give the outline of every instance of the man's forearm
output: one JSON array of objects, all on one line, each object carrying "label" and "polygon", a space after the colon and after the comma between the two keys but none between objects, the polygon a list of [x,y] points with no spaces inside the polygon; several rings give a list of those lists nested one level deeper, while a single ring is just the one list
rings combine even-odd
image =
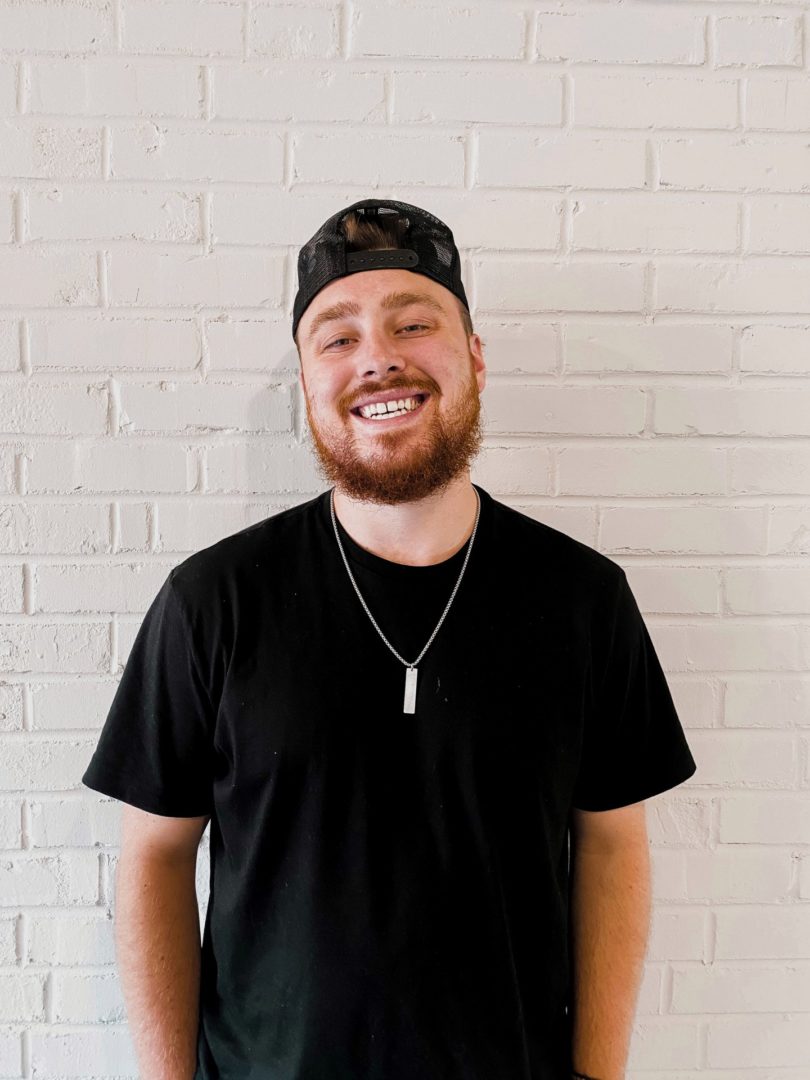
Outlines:
[{"label": "man's forearm", "polygon": [[195,1070],[199,1013],[198,1004],[200,980],[200,928],[195,887],[195,867],[193,862],[124,858],[118,862],[116,877],[115,930],[119,977],[124,995],[129,1026],[142,1077],[146,1080],[192,1080]]},{"label": "man's forearm", "polygon": [[573,1063],[576,1070],[596,1080],[624,1080],[638,993],[642,976],[650,926],[651,896],[649,847],[645,844],[637,844],[611,853],[572,849],[571,882],[571,933],[573,953]]}]

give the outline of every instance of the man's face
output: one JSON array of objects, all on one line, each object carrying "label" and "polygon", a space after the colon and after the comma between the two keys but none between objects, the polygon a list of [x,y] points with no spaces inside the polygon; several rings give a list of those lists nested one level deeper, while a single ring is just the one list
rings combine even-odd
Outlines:
[{"label": "man's face", "polygon": [[[479,397],[485,385],[485,366],[478,334],[467,337],[453,293],[424,275],[405,270],[362,271],[332,282],[317,294],[300,321],[297,334],[301,349],[301,380],[315,449],[325,478],[356,499],[377,503],[394,504],[419,500],[443,488],[469,467],[484,440]],[[417,395],[417,407],[403,414],[380,419],[362,417],[356,407],[382,395],[400,400]],[[338,317],[324,321],[325,314]]]}]

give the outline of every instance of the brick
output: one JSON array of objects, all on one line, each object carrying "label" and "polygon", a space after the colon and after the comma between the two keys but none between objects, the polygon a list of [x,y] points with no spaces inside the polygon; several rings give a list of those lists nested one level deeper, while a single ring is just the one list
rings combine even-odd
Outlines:
[{"label": "brick", "polygon": [[102,178],[102,134],[100,125],[88,126],[78,124],[59,126],[38,123],[25,119],[0,121],[0,178],[53,179],[60,180]]},{"label": "brick", "polygon": [[110,566],[90,564],[66,565],[50,565],[39,561],[32,570],[33,613],[145,612],[165,580],[171,566],[150,561],[146,563],[129,563]]},{"label": "brick", "polygon": [[0,60],[0,114],[8,115],[16,111],[17,91],[17,64],[12,60]]},{"label": "brick", "polygon": [[810,505],[795,507],[769,507],[769,534],[766,554],[810,554]]},{"label": "brick", "polygon": [[20,336],[19,325],[16,319],[0,319],[0,371],[19,371],[21,357],[20,352]]},{"label": "brick", "polygon": [[810,613],[810,568],[796,567],[757,567],[753,568],[728,568],[725,572],[725,590],[727,609],[730,614],[783,615],[789,616]]},{"label": "brick", "polygon": [[181,128],[178,123],[168,123],[164,126],[145,122],[135,127],[111,126],[111,175],[116,179],[282,183],[283,174],[284,136],[281,132],[254,130],[234,130]]},{"label": "brick", "polygon": [[[485,360],[488,372],[514,375],[550,373],[556,371],[559,334],[554,327],[543,324],[533,324],[525,319],[508,320],[482,319],[473,321],[476,329],[483,342]],[[489,389],[485,389],[481,405],[487,409]]]},{"label": "brick", "polygon": [[487,123],[513,125],[527,124],[559,127],[562,123],[562,79],[538,68],[516,68],[490,70],[480,69],[464,71],[450,70],[420,72],[395,72],[392,77],[392,120],[397,123],[465,122],[479,124]]},{"label": "brick", "polygon": [[28,112],[64,115],[99,116],[126,116],[203,118],[199,65],[174,59],[158,63],[126,57],[85,58],[80,62],[75,59],[34,60],[30,64],[30,86],[28,96]]},{"label": "brick", "polygon": [[205,334],[208,346],[209,368],[211,372],[236,371],[267,371],[269,361],[275,373],[287,370],[298,372],[299,368],[297,356],[291,334],[291,320],[263,320],[228,316],[221,319],[208,320],[205,325]]},{"label": "brick", "polygon": [[292,421],[289,387],[282,383],[267,385],[248,383],[242,385],[219,381],[192,384],[163,382],[159,386],[124,383],[121,389],[121,430],[128,432],[177,432],[193,434],[227,432],[290,432]]},{"label": "brick", "polygon": [[9,974],[0,973],[0,1023],[40,1023],[46,1020],[44,1001],[44,993],[45,973],[38,973],[17,971]]},{"label": "brick", "polygon": [[127,252],[116,250],[109,254],[109,289],[111,306],[129,305],[185,307],[198,305],[244,307],[278,305],[282,300],[284,256],[280,254],[244,251],[206,254],[192,253],[179,254],[154,252],[147,250]]},{"label": "brick", "polygon": [[698,12],[683,13],[664,10],[639,11],[612,7],[606,10],[589,9],[580,13],[573,12],[562,14],[542,12],[538,14],[535,45],[537,58],[544,61],[560,61],[696,65],[705,62],[705,18]]},{"label": "brick", "polygon": [[370,57],[460,59],[522,59],[525,51],[525,24],[522,10],[505,7],[449,8],[445,5],[412,4],[407,7],[391,2],[381,3],[361,0],[353,5],[350,29],[349,58]]},{"label": "brick", "polygon": [[135,190],[117,185],[111,188],[81,189],[53,188],[46,192],[30,192],[29,197],[29,239],[34,240],[118,240],[172,243],[189,243],[202,241],[201,197],[178,192]]},{"label": "brick", "polygon": [[53,1024],[105,1024],[126,1022],[127,1014],[121,984],[117,972],[101,974],[60,971],[54,973],[53,986]]},{"label": "brick", "polygon": [[102,912],[89,913],[73,912],[69,913],[56,911],[40,915],[35,909],[28,913],[28,961],[33,964],[56,964],[60,967],[114,964],[115,960],[114,922]]},{"label": "brick", "polygon": [[706,1063],[711,1067],[740,1070],[758,1066],[768,1067],[772,1070],[781,1066],[810,1065],[810,1049],[807,1038],[806,1017],[799,1015],[787,1017],[777,1016],[713,1017],[712,1024],[706,1026]]},{"label": "brick", "polygon": [[[635,506],[605,507],[602,513],[600,539],[604,550],[620,553],[648,554],[652,553],[716,555],[764,555],[767,512],[766,508],[721,506],[673,506],[661,507]],[[713,593],[687,594],[684,602],[696,605],[695,610],[716,613]],[[685,586],[680,577],[685,571],[679,571],[679,589]],[[711,600],[711,607],[698,606]]]},{"label": "brick", "polygon": [[810,314],[810,261],[784,258],[779,259],[753,256],[743,261],[692,261],[688,263],[661,263],[656,266],[657,311],[671,311],[737,312],[770,314],[781,312]]},{"label": "brick", "polygon": [[576,132],[537,134],[517,134],[483,131],[478,134],[479,156],[476,184],[480,186],[546,188],[570,186],[627,189],[644,188],[646,173],[645,149],[642,141]]},{"label": "brick", "polygon": [[407,183],[459,187],[464,179],[464,141],[462,136],[454,135],[412,134],[408,132],[361,132],[353,130],[334,135],[321,135],[303,131],[295,136],[293,146],[293,183],[352,183],[368,185]]},{"label": "brick", "polygon": [[810,450],[800,447],[777,447],[761,446],[752,448],[740,446],[730,450],[730,490],[732,494],[802,495],[810,493]]},{"label": "brick", "polygon": [[23,684],[13,685],[5,685],[0,682],[0,731],[20,731],[23,726]]},{"label": "brick", "polygon": [[679,960],[703,960],[704,943],[708,910],[702,907],[695,909],[684,908],[677,911],[668,911],[661,909],[654,909],[651,913],[651,929],[646,958],[650,962],[673,962]]},{"label": "brick", "polygon": [[39,682],[30,684],[33,715],[32,731],[56,731],[64,729],[100,729],[108,711],[116,686],[112,681],[84,678],[78,680],[43,683]]},{"label": "brick", "polygon": [[648,440],[639,440],[637,446],[560,446],[556,453],[558,481],[556,495],[587,495],[600,497],[625,496],[718,495],[726,495],[726,451],[704,446],[655,445]]},{"label": "brick", "polygon": [[[76,777],[80,777],[88,759],[88,750],[92,751],[92,746],[87,738],[38,738],[25,740],[6,739],[0,764],[0,777],[3,789],[10,791],[60,791],[77,785]],[[90,852],[60,852],[59,858],[69,868],[75,860],[78,871],[76,883],[81,892],[85,892],[86,868],[91,863]],[[44,898],[26,899],[29,886],[23,881],[18,890],[19,903],[48,903]],[[29,861],[25,852],[18,862],[30,869],[37,863],[47,862],[51,856]],[[12,887],[7,891],[0,886],[0,895],[6,904],[12,903]],[[66,886],[72,888],[71,875],[66,875],[64,881],[57,884],[61,893]],[[89,902],[95,901],[97,871],[92,874],[92,895]]]},{"label": "brick", "polygon": [[123,503],[118,504],[118,535],[115,552],[148,552],[150,545],[150,529],[149,520],[150,504],[144,502],[130,503]]},{"label": "brick", "polygon": [[810,83],[802,73],[797,76],[787,74],[783,76],[752,76],[747,81],[747,104],[746,127],[753,130],[794,131],[806,131],[807,116],[810,111]]},{"label": "brick", "polygon": [[639,388],[589,388],[510,385],[499,382],[487,387],[484,403],[488,435],[509,433],[631,435],[640,434],[644,429],[645,393]]},{"label": "brick", "polygon": [[[313,67],[279,61],[269,66],[246,61],[237,66],[222,62],[211,69],[212,99],[212,115],[217,119],[313,122],[323,124],[333,121],[365,123],[384,123],[386,119],[384,79],[380,71],[326,66]],[[297,193],[286,193],[291,205],[302,199]],[[287,222],[281,217],[277,224],[283,228]],[[283,193],[269,193],[273,200]],[[322,218],[330,215],[325,208]]]},{"label": "brick", "polygon": [[681,188],[748,193],[752,191],[797,192],[810,190],[810,146],[800,141],[795,142],[745,136],[727,136],[716,133],[701,138],[660,140],[660,182],[662,188]]},{"label": "brick", "polygon": [[[49,624],[43,621],[9,622],[3,620],[0,624],[0,672],[28,673],[65,673],[104,672],[109,669],[110,660],[109,625],[105,622],[82,622]],[[9,785],[0,781],[0,789]]]},{"label": "brick", "polygon": [[810,965],[798,963],[789,967],[773,965],[762,962],[747,966],[735,966],[717,963],[704,967],[675,967],[672,976],[672,997],[670,1012],[677,1014],[713,1014],[773,1012],[810,1012]]},{"label": "brick", "polygon": [[[753,670],[781,672],[805,671],[807,646],[796,627],[749,621],[706,622],[689,625],[668,626],[654,622],[648,627],[665,671],[674,672],[749,672]],[[724,757],[716,753],[713,758],[717,785],[730,782],[729,760],[731,753],[727,746]],[[778,778],[780,763],[784,764],[784,752],[781,748],[772,752],[772,762],[760,762],[763,770],[770,769],[771,774]],[[702,783],[704,778],[702,740],[692,733],[697,743],[694,756],[699,768],[699,777],[692,783]],[[704,774],[708,775],[708,757]],[[746,763],[741,752],[740,764]]]},{"label": "brick", "polygon": [[785,728],[810,726],[810,684],[795,679],[765,678],[754,678],[741,682],[727,679],[724,689],[724,726],[730,728]]},{"label": "brick", "polygon": [[107,316],[99,318],[92,314],[77,318],[49,315],[28,320],[31,362],[33,369],[71,369],[113,371],[117,370],[180,371],[194,369],[201,358],[201,345],[198,327],[194,319],[178,317],[166,318],[127,316]]},{"label": "brick", "polygon": [[496,498],[502,495],[531,494],[551,494],[551,454],[546,448],[533,446],[507,447],[485,444],[471,469],[472,480],[491,492]]},{"label": "brick", "polygon": [[[716,959],[721,960],[737,959],[743,957],[747,960],[792,960],[810,955],[810,907],[806,904],[781,905],[771,907],[770,918],[762,906],[722,907],[716,911],[717,926]],[[782,1063],[786,1065],[797,1064],[788,1060]]]},{"label": "brick", "polygon": [[771,436],[789,435],[804,436],[810,434],[810,392],[796,389],[775,390],[751,390],[726,387],[722,389],[711,388],[695,389],[663,389],[654,391],[653,429],[660,434]]},{"label": "brick", "polygon": [[14,240],[14,208],[13,195],[10,193],[0,193],[0,244],[11,244]]},{"label": "brick", "polygon": [[572,115],[574,127],[621,129],[704,129],[713,131],[736,128],[738,120],[738,92],[736,79],[705,79],[691,73],[688,77],[668,77],[661,69],[649,75],[619,74],[602,75],[583,69],[573,69]]},{"label": "brick", "polygon": [[86,503],[39,503],[28,501],[0,503],[0,553],[15,554],[55,554],[66,553],[101,554],[111,551],[109,505],[93,505]]},{"label": "brick", "polygon": [[28,449],[28,488],[31,493],[62,493],[80,489],[86,492],[108,491],[113,492],[182,492],[190,489],[185,448],[180,443],[163,440],[146,442],[128,438],[108,439],[100,442],[73,439],[67,446],[48,442]]},{"label": "brick", "polygon": [[797,374],[806,374],[810,369],[810,322],[805,326],[780,326],[757,323],[743,327],[740,337],[740,371]]},{"label": "brick", "polygon": [[754,16],[720,16],[715,21],[716,49],[715,65],[719,68],[731,66],[760,67],[771,65],[802,67],[802,19],[793,17],[764,15],[760,17]]},{"label": "brick", "polygon": [[732,361],[733,335],[731,327],[701,323],[643,323],[618,320],[597,324],[570,316],[565,319],[563,346],[565,370],[573,372],[610,372],[703,373],[729,373]]},{"label": "brick", "polygon": [[58,794],[41,798],[29,798],[30,814],[30,845],[33,850],[63,847],[97,849],[104,846],[104,840],[114,832],[117,837],[120,826],[120,804],[114,800],[86,797],[82,794],[74,794],[67,797]]},{"label": "brick", "polygon": [[0,612],[9,613],[23,613],[23,565],[12,565],[10,566],[0,566]]},{"label": "brick", "polygon": [[123,25],[123,47],[126,52],[212,56],[241,56],[243,51],[243,13],[241,4],[211,0],[202,5],[191,0],[175,0],[171,2],[156,2],[152,0],[128,0]]},{"label": "brick", "polygon": [[777,253],[810,253],[810,198],[804,200],[801,196],[789,199],[773,200],[752,198],[746,199],[749,209],[749,227],[746,247],[750,252]]},{"label": "brick", "polygon": [[0,303],[9,306],[90,306],[98,303],[97,257],[95,253],[86,251],[33,253],[25,251],[4,251],[0,248]]},{"label": "brick", "polygon": [[254,438],[249,443],[239,442],[211,446],[207,451],[207,491],[215,493],[294,493],[296,502],[320,492],[325,486],[317,471],[314,455],[306,446],[290,446]]},{"label": "brick", "polygon": [[642,254],[650,252],[736,252],[738,207],[735,200],[694,199],[659,193],[651,193],[643,196],[616,195],[606,198],[587,195],[577,197],[573,210],[572,250],[634,251]]},{"label": "brick", "polygon": [[250,55],[267,56],[280,60],[332,58],[337,55],[339,43],[339,23],[340,15],[338,7],[313,7],[299,4],[291,5],[274,3],[253,5],[250,16],[248,42]]},{"label": "brick", "polygon": [[133,1077],[139,1075],[137,1057],[128,1025],[123,1021],[118,1025],[107,1024],[94,1028],[89,1027],[51,1033],[46,1030],[31,1032],[29,1038],[31,1065],[37,1075],[58,1076],[64,1080],[80,1080],[98,1072],[99,1062],[114,1076]]},{"label": "brick", "polygon": [[644,303],[644,268],[640,263],[620,262],[557,262],[546,259],[521,260],[509,257],[489,256],[473,261],[478,309],[485,312],[555,312],[561,310],[625,312],[640,311]]},{"label": "brick", "polygon": [[686,895],[690,901],[703,900],[719,903],[738,901],[770,903],[789,900],[793,870],[790,852],[785,850],[758,849],[746,851],[733,847],[724,850],[719,847],[707,852],[693,852],[684,854],[686,874]]},{"label": "brick", "polygon": [[[720,573],[712,568],[676,568],[637,565],[632,563],[626,568],[631,587],[641,610],[645,613],[689,615],[700,614],[717,614],[719,609]],[[621,554],[611,550],[601,541],[599,550],[615,561],[621,561]]]},{"label": "brick", "polygon": [[2,27],[2,47],[6,52],[76,54],[108,51],[114,48],[113,29],[113,9],[107,4],[93,0],[62,0],[57,4],[43,4],[35,0],[5,1],[0,6],[0,23]]},{"label": "brick", "polygon": [[15,463],[16,455],[13,446],[4,446],[0,444],[0,494],[12,493],[16,490],[15,469]]},{"label": "brick", "polygon": [[160,501],[157,506],[158,551],[184,553],[197,551],[250,526],[293,505],[297,505],[298,500],[269,503],[247,503],[241,499],[236,502],[207,497],[177,501]]},{"label": "brick", "polygon": [[634,1022],[633,1035],[627,1062],[629,1070],[664,1070],[697,1068],[700,1060],[700,1049],[703,1039],[703,1028],[705,1021],[686,1021],[679,1017],[677,1022],[670,1018],[651,1018],[638,1019]]},{"label": "brick", "polygon": [[797,762],[793,740],[782,732],[750,731],[736,729],[732,731],[691,732],[690,745],[694,745],[695,760],[700,762],[697,782],[704,784],[746,785],[776,788],[788,788],[796,782]]},{"label": "brick", "polygon": [[108,389],[103,383],[82,385],[57,383],[49,379],[34,379],[24,378],[6,386],[14,388],[0,397],[0,434],[105,434],[108,429]]}]

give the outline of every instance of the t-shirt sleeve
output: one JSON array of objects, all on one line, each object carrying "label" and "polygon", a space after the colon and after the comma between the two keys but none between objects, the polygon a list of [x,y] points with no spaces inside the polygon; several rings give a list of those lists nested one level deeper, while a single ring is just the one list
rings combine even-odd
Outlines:
[{"label": "t-shirt sleeve", "polygon": [[647,799],[682,783],[694,774],[697,768],[677,713],[660,663],[624,571],[621,567],[618,592],[603,635],[595,634],[594,640],[605,641],[603,656],[593,656],[594,690],[585,716],[580,764],[572,800],[573,807],[593,811],[613,809]]},{"label": "t-shirt sleeve", "polygon": [[151,604],[138,631],[95,750],[81,781],[85,786],[152,813],[177,817],[211,815],[212,805],[214,708],[202,679],[182,598],[178,596],[173,569]]}]

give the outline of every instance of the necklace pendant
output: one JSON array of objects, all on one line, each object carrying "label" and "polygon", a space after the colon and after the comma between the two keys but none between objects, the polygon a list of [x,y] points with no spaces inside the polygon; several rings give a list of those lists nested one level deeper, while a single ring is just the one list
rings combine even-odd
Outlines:
[{"label": "necklace pendant", "polygon": [[407,667],[406,672],[403,713],[408,714],[415,714],[417,678],[417,667]]}]

